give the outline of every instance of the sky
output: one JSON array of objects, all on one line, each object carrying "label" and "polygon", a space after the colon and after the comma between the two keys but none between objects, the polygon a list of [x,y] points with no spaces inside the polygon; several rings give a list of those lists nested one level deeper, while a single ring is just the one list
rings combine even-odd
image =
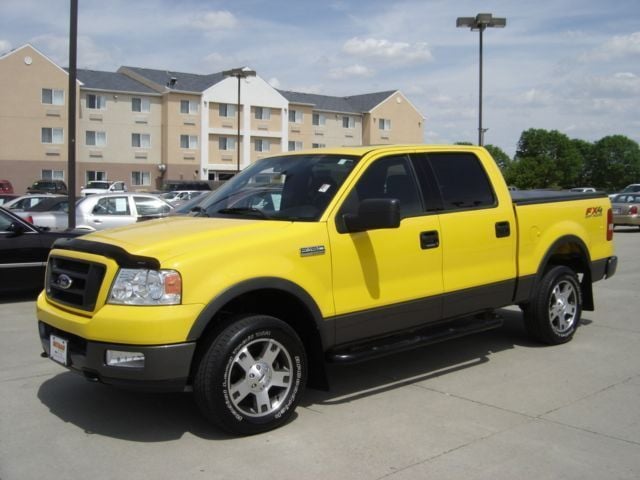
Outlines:
[{"label": "sky", "polygon": [[[497,145],[512,157],[522,132],[531,128],[557,130],[569,136],[592,142],[609,135],[623,134],[640,143],[640,1],[636,0],[509,0],[384,0],[267,1],[249,0],[79,0],[77,67],[115,72],[122,65],[206,74],[246,65],[277,89],[341,96],[400,89],[425,118],[425,143],[478,142],[479,33],[456,27],[456,17],[488,13],[507,19],[507,27],[487,29],[484,34],[483,124],[486,144]],[[29,43],[64,68],[68,65],[69,0],[0,0],[0,54]]]}]

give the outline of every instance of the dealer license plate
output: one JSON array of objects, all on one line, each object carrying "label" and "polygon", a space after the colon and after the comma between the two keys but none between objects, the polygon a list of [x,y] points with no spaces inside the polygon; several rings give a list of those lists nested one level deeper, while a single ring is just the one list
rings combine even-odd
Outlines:
[{"label": "dealer license plate", "polygon": [[68,340],[62,338],[55,335],[50,335],[50,358],[53,360],[66,366],[68,362]]}]

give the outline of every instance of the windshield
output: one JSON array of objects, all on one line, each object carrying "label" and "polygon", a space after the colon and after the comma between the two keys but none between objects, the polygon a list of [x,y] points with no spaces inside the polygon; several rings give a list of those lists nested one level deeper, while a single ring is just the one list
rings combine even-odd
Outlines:
[{"label": "windshield", "polygon": [[273,157],[258,161],[234,177],[208,197],[197,209],[197,215],[214,216],[234,216],[281,220],[317,221],[339,188],[358,161],[360,157],[322,154],[309,154]]},{"label": "windshield", "polygon": [[97,181],[91,181],[87,183],[87,188],[105,189],[109,189],[110,184],[109,182]]}]

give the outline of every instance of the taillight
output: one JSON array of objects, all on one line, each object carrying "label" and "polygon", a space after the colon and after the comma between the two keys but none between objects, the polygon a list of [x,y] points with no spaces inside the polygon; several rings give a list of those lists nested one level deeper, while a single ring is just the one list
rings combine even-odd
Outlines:
[{"label": "taillight", "polygon": [[638,207],[634,205],[630,207],[629,212],[630,215],[637,215],[638,211]]},{"label": "taillight", "polygon": [[30,215],[29,215],[26,217],[26,221],[32,224],[33,224],[33,217]]},{"label": "taillight", "polygon": [[606,237],[607,241],[612,241],[613,239],[614,228],[613,219],[613,213],[611,208],[610,207],[607,211],[607,233]]}]

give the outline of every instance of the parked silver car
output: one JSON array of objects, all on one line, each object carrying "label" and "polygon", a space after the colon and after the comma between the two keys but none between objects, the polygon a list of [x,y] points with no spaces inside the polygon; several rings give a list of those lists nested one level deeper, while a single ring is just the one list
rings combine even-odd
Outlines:
[{"label": "parked silver car", "polygon": [[[126,192],[122,193],[97,194],[84,197],[76,203],[76,229],[93,231],[127,225],[142,220],[167,216],[174,209],[170,204],[154,195],[141,193]],[[63,230],[68,228],[68,214],[63,212],[51,212],[30,212],[30,219],[34,225],[48,227],[54,230]]]},{"label": "parked silver car", "polygon": [[621,193],[612,198],[612,204],[613,222],[614,226],[640,226],[640,192],[634,193]]}]

